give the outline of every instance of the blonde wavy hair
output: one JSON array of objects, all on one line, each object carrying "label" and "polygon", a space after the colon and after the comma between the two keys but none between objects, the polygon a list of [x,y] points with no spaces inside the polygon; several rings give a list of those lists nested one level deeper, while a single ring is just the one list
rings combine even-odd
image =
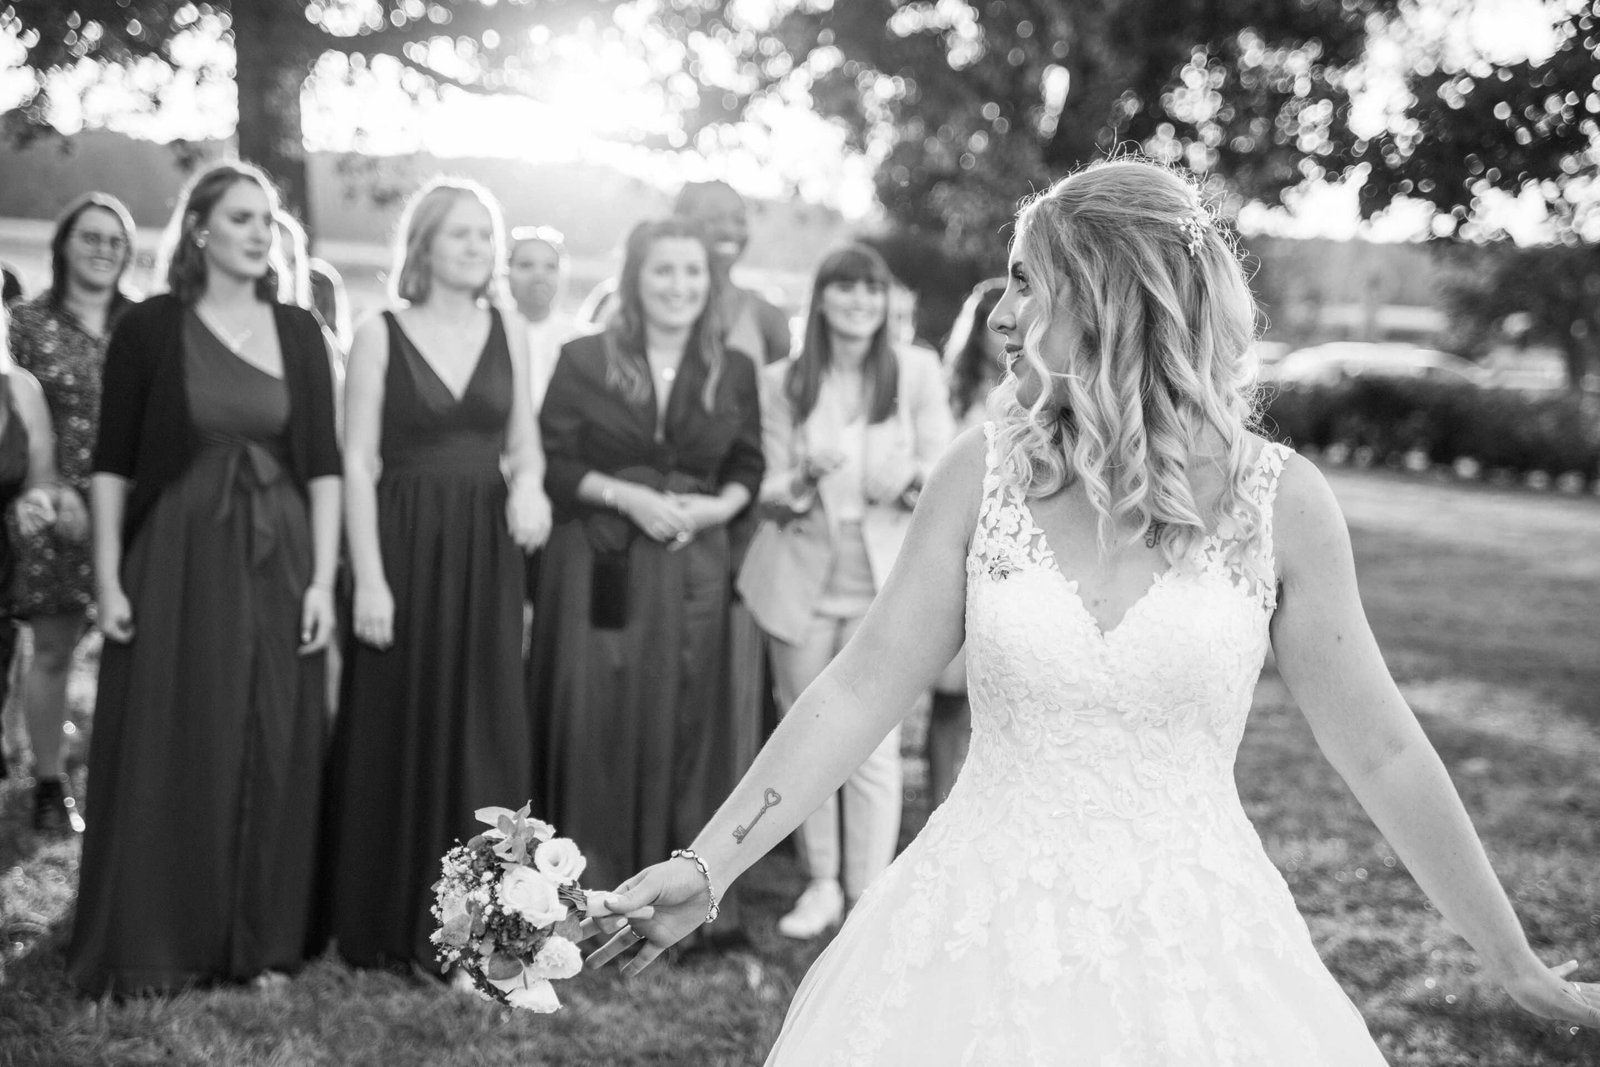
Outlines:
[{"label": "blonde wavy hair", "polygon": [[488,212],[492,227],[491,275],[473,292],[476,299],[487,300],[504,268],[505,246],[503,214],[495,197],[482,184],[466,179],[437,176],[413,194],[404,207],[397,229],[394,249],[391,294],[397,302],[414,305],[425,302],[431,294],[432,280],[430,257],[433,243],[450,211],[461,201],[475,201]]},{"label": "blonde wavy hair", "polygon": [[[1029,497],[1046,496],[1080,480],[1098,516],[1102,552],[1146,535],[1155,523],[1167,524],[1162,544],[1169,563],[1181,559],[1226,516],[1236,517],[1240,550],[1258,542],[1262,513],[1247,492],[1251,429],[1256,421],[1255,373],[1246,353],[1256,334],[1258,312],[1233,243],[1216,225],[1193,183],[1166,165],[1128,157],[1088,165],[1024,204],[1018,215],[1015,249],[1043,311],[1022,337],[1022,355],[1045,385],[1031,406],[1018,402],[1014,377],[996,392],[996,444],[1003,474],[1023,485]],[[1225,474],[1223,493],[1202,508],[1189,477],[1196,464],[1215,461]],[[1066,325],[1067,371],[1052,373],[1041,356],[1040,343],[1053,322]]]}]

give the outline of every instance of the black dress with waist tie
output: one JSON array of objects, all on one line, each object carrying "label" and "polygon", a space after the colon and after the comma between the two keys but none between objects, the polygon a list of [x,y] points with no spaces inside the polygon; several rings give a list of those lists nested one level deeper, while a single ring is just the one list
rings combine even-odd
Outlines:
[{"label": "black dress with waist tie", "polygon": [[[68,969],[76,984],[88,991],[166,990],[213,980],[244,979],[268,969],[290,970],[303,960],[311,921],[325,717],[325,655],[298,655],[303,599],[314,569],[308,498],[294,471],[288,432],[303,360],[323,360],[322,353],[285,353],[285,378],[271,374],[235,355],[188,310],[182,311],[180,377],[185,404],[171,415],[189,441],[183,465],[139,513],[125,546],[122,580],[133,610],[135,637],[125,645],[107,639],[102,653],[88,779],[89,820]],[[302,332],[280,325],[280,345],[293,345]],[[320,432],[325,449],[332,433],[331,418]],[[336,475],[336,456],[319,470]],[[105,455],[121,454],[120,446],[108,441]]]},{"label": "black dress with waist tie", "polygon": [[322,882],[328,929],[344,959],[357,965],[438,970],[429,936],[436,924],[429,912],[441,858],[455,840],[467,840],[480,829],[473,812],[485,806],[520,807],[533,794],[531,744],[522,669],[523,554],[511,536],[507,519],[508,488],[499,466],[511,412],[512,368],[503,322],[493,311],[490,332],[462,395],[453,395],[391,314],[385,316],[389,342],[380,438],[381,473],[376,486],[378,535],[383,571],[394,601],[393,644],[385,650],[347,638],[343,692],[329,763],[327,848]]}]

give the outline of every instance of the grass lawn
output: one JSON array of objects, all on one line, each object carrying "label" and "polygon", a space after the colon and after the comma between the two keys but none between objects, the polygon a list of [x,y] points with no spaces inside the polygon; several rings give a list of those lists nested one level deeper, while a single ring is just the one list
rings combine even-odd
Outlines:
[{"label": "grass lawn", "polygon": [[[1394,673],[1455,776],[1535,944],[1549,963],[1573,957],[1590,962],[1582,977],[1600,980],[1600,502],[1449,484],[1377,473],[1329,473],[1352,523],[1365,603]],[[513,1016],[462,994],[320,960],[280,987],[223,989],[117,1003],[88,1003],[70,995],[61,968],[77,864],[77,844],[41,842],[27,830],[28,796],[13,778],[0,791],[0,1065],[260,1064],[265,1065],[742,1065],[760,1062],[800,977],[821,946],[796,946],[775,935],[772,925],[802,884],[792,858],[775,854],[753,870],[745,889],[756,924],[756,951],[656,968],[632,983],[607,972],[560,984],[567,1010],[553,1017]],[[1396,1067],[1550,1067],[1600,1064],[1600,1037],[1524,1016],[1479,976],[1465,944],[1448,931],[1321,758],[1279,679],[1268,668],[1236,773],[1248,809],[1307,917],[1319,947]],[[906,835],[914,834],[927,813],[921,762],[908,758]],[[920,747],[920,723],[911,723],[906,751]]]}]

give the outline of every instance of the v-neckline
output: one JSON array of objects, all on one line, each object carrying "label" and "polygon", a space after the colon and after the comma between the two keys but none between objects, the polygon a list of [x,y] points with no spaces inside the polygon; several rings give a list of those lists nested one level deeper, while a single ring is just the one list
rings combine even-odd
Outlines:
[{"label": "v-neckline", "polygon": [[[276,374],[243,355],[225,341],[197,310],[191,309],[194,319],[199,325],[217,344],[230,357],[247,368],[275,382],[284,382],[287,370]],[[276,333],[276,322],[274,318],[274,328]]]},{"label": "v-neckline", "polygon": [[489,330],[479,351],[471,371],[465,380],[460,395],[456,394],[413,338],[396,313],[391,313],[397,329],[416,358],[449,398],[453,407],[459,407],[464,401],[482,368],[498,322],[498,317],[491,309]]},{"label": "v-neckline", "polygon": [[1178,562],[1170,563],[1163,569],[1155,573],[1147,588],[1127,606],[1114,624],[1108,628],[1091,610],[1082,594],[1079,580],[1067,576],[1060,566],[1058,556],[1028,502],[1024,500],[1018,503],[1029,527],[1026,537],[1029,542],[1036,540],[1041,549],[1041,567],[1059,577],[1071,595],[1072,601],[1084,616],[1099,639],[1108,640],[1120,633],[1135,615],[1178,571]]}]

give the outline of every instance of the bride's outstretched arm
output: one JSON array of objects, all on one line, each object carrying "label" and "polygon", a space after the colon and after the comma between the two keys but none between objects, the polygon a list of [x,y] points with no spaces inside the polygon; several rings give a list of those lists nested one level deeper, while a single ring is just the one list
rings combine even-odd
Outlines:
[{"label": "bride's outstretched arm", "polygon": [[[739,784],[690,846],[705,864],[718,893],[783,838],[845,780],[938,677],[963,642],[966,553],[979,508],[985,444],[980,429],[959,439],[943,457],[923,492],[895,566],[856,635],[796,702]],[[692,862],[679,858],[653,866],[625,882],[611,908],[622,915],[649,909],[650,918],[633,920],[630,927],[647,941],[625,968],[634,974],[703,922],[708,904],[706,879]],[[602,964],[640,941],[627,926],[591,957],[591,965]],[[599,924],[607,932],[618,927],[615,919]]]},{"label": "bride's outstretched arm", "polygon": [[1600,987],[1562,980],[1572,967],[1547,968],[1534,955],[1446,770],[1390,675],[1372,634],[1359,598],[1350,543],[1344,518],[1322,474],[1308,462],[1295,456],[1285,468],[1275,512],[1275,538],[1283,592],[1271,628],[1280,673],[1313,729],[1318,744],[1450,925],[1473,945],[1492,974],[1522,1006],[1537,1014],[1592,1025],[1600,1024]]}]

